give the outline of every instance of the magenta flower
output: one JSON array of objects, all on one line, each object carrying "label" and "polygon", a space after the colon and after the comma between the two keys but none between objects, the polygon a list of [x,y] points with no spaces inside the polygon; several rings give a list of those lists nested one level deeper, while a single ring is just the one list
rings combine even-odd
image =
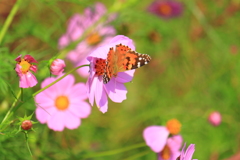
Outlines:
[{"label": "magenta flower", "polygon": [[[192,160],[192,159],[193,154],[195,151],[195,145],[194,144],[190,144],[185,153],[185,149],[186,143],[185,143],[180,154],[180,155],[177,160]],[[193,159],[193,160],[197,160],[198,159]]]},{"label": "magenta flower", "polygon": [[179,2],[171,0],[157,0],[155,1],[149,6],[148,11],[160,17],[168,19],[169,18],[171,18],[176,17],[181,15],[183,8],[182,9],[182,4]]},{"label": "magenta flower", "polygon": [[169,133],[170,134],[167,128],[162,126],[150,126],[146,128],[145,127],[143,134],[144,139],[146,143],[151,149],[152,150],[157,153],[158,160],[176,160],[176,158],[180,155],[180,151],[179,150],[182,144],[182,138],[180,135],[176,135],[171,137],[169,137]]},{"label": "magenta flower", "polygon": [[210,114],[208,118],[209,123],[213,125],[213,126],[217,126],[221,124],[221,118],[222,120],[221,115],[219,112],[215,111],[211,113]]},{"label": "magenta flower", "polygon": [[[52,86],[41,92],[35,97],[36,107],[37,105],[36,113],[36,117],[41,124],[47,123],[49,128],[55,131],[63,131],[65,127],[69,129],[76,129],[81,123],[81,119],[88,117],[91,111],[90,105],[84,101],[87,97],[86,91],[86,87],[84,83],[78,83],[74,85],[75,80],[73,75],[69,75]],[[47,78],[42,82],[41,87],[42,88],[46,86],[56,80],[59,76],[56,78]]]},{"label": "magenta flower", "polygon": [[50,70],[53,75],[59,75],[63,73],[64,69],[66,66],[64,60],[58,59],[56,59],[51,63]]},{"label": "magenta flower", "polygon": [[119,103],[126,99],[127,90],[125,86],[124,87],[124,83],[129,82],[132,80],[135,70],[131,70],[123,72],[119,72],[116,77],[112,77],[110,81],[106,84],[103,83],[103,75],[99,76],[96,74],[95,65],[96,61],[100,59],[106,59],[110,48],[112,47],[115,48],[117,44],[120,44],[125,45],[129,47],[133,50],[135,50],[135,47],[132,40],[127,37],[120,35],[119,35],[115,37],[109,43],[100,47],[99,47],[90,54],[87,58],[90,62],[90,75],[87,82],[87,87],[90,105],[91,103],[92,107],[95,99],[95,102],[100,111],[104,113],[107,112],[108,108],[108,97],[113,101]]},{"label": "magenta flower", "polygon": [[32,56],[28,55],[26,55],[22,58],[21,59],[21,55],[14,60],[18,62],[17,63],[15,69],[15,70],[19,77],[20,78],[19,85],[20,88],[27,88],[35,86],[38,82],[36,78],[30,71],[36,72],[37,70],[37,66],[32,64],[33,63],[38,63]]},{"label": "magenta flower", "polygon": [[[116,33],[115,28],[107,24],[116,17],[115,16],[110,14],[110,18],[104,23],[100,23],[95,26],[93,30],[89,33],[88,32],[87,38],[82,40],[76,47],[76,48],[68,53],[67,58],[76,66],[84,65],[85,64],[89,64],[89,61],[87,61],[86,57],[94,50],[98,47],[107,44],[112,38]],[[92,8],[86,8],[84,13],[83,15],[77,14],[76,14],[69,20],[69,24],[67,30],[67,31],[59,40],[59,48],[63,48],[70,44],[70,43],[79,39],[86,31],[88,29],[94,26],[97,21],[106,13],[106,9],[104,5],[100,3],[96,3],[96,5]],[[84,67],[77,70],[77,71],[80,75],[84,77],[88,77],[89,75],[89,69],[86,67]]]}]

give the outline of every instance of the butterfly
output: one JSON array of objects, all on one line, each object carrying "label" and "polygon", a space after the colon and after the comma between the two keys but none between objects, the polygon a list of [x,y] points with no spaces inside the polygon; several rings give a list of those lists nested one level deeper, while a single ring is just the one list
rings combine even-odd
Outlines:
[{"label": "butterfly", "polygon": [[115,49],[115,51],[113,47],[111,48],[110,49],[107,56],[107,60],[99,58],[101,59],[96,60],[95,67],[95,74],[99,76],[102,75],[103,75],[103,83],[106,84],[108,83],[113,76],[116,77],[119,71],[120,72],[121,72],[129,70],[136,69],[150,62],[151,58],[149,55],[145,54],[140,54],[132,50],[127,46],[121,44],[117,44]]}]

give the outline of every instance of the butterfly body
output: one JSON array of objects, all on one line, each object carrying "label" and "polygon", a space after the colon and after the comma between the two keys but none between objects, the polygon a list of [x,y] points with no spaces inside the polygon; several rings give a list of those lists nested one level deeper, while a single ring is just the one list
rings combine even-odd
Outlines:
[{"label": "butterfly body", "polygon": [[140,54],[134,51],[133,51],[127,46],[121,44],[117,45],[116,45],[115,51],[113,48],[110,48],[108,55],[106,60],[102,59],[100,59],[97,61],[95,67],[97,76],[98,75],[103,75],[103,80],[104,84],[108,83],[113,76],[116,77],[119,71],[120,72],[121,72],[138,68],[148,63],[151,59],[151,58],[149,55],[145,54]]}]

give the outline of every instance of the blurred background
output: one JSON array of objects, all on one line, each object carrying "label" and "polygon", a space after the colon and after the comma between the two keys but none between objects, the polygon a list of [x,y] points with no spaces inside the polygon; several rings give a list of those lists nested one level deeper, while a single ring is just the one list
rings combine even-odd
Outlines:
[{"label": "blurred background", "polygon": [[[180,11],[171,16],[175,8],[160,8],[162,15],[150,12],[153,1],[119,0],[90,1],[76,0],[24,0],[21,4],[3,39],[0,49],[0,118],[2,120],[14,100],[12,92],[18,93],[18,78],[14,70],[15,64],[14,59],[19,55],[31,54],[39,63],[36,76],[39,82],[35,87],[24,90],[26,97],[40,89],[40,84],[49,74],[47,63],[54,56],[59,55],[67,64],[65,71],[70,71],[75,65],[65,57],[66,53],[59,49],[59,38],[66,32],[70,18],[77,13],[83,15],[86,8],[94,6],[98,1],[106,7],[106,15],[117,14],[108,24],[114,27],[117,35],[125,35],[134,41],[137,52],[148,54],[153,58],[149,64],[136,71],[133,81],[125,84],[128,90],[127,99],[121,103],[116,103],[109,101],[108,113],[102,114],[95,105],[91,114],[88,118],[82,120],[82,124],[78,129],[72,130],[66,129],[62,132],[55,132],[49,129],[46,124],[34,124],[35,132],[29,132],[29,144],[33,154],[33,159],[85,159],[108,160],[138,159],[142,160],[157,159],[156,154],[147,146],[129,149],[130,147],[144,142],[142,135],[144,128],[151,125],[165,125],[166,121],[173,118],[178,119],[182,125],[181,134],[187,145],[192,143],[196,145],[196,150],[193,157],[200,160],[234,160],[239,160],[240,148],[240,56],[239,52],[240,42],[240,29],[239,25],[240,13],[240,0],[216,0],[176,1],[181,6]],[[32,159],[27,149],[24,134],[20,133],[15,136],[8,136],[0,135],[0,159],[13,160],[24,159]],[[2,27],[17,0],[0,0],[0,26]],[[31,114],[35,109],[34,101],[30,100],[16,112],[13,118]],[[208,122],[208,115],[214,111],[220,112],[222,119],[220,126],[214,126]],[[76,72],[74,74],[78,83],[87,81]],[[11,125],[8,130],[9,132],[18,126]],[[11,85],[11,89],[6,85],[5,80]],[[34,116],[33,120],[37,121]]]}]

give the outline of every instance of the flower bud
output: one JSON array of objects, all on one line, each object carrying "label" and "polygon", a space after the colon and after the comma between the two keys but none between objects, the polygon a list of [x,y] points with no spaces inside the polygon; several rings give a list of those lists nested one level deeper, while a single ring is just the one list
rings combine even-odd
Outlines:
[{"label": "flower bud", "polygon": [[56,59],[51,63],[50,70],[53,75],[58,75],[62,74],[63,70],[64,72],[64,67],[66,67],[65,62],[63,60],[59,59]]},{"label": "flower bud", "polygon": [[213,125],[213,126],[217,126],[220,125],[221,121],[221,114],[217,111],[215,111],[211,113],[210,114],[208,118],[209,123]]},{"label": "flower bud", "polygon": [[21,125],[21,128],[24,130],[28,130],[32,128],[32,121],[30,120],[24,120]]}]

